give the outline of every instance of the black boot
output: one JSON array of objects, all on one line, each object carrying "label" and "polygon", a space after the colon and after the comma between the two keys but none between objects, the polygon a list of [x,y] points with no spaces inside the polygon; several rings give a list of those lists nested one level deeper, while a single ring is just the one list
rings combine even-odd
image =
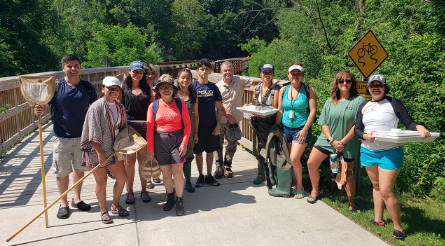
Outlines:
[{"label": "black boot", "polygon": [[269,177],[271,181],[272,186],[276,185],[277,175],[277,168],[271,163],[269,163]]},{"label": "black boot", "polygon": [[185,182],[185,187],[188,192],[191,193],[195,192],[195,187],[192,185],[191,180],[191,163],[189,162],[185,162],[183,166],[183,171],[185,178],[186,184]]},{"label": "black boot", "polygon": [[163,206],[163,210],[165,211],[168,211],[172,209],[175,204],[175,194],[174,192],[166,195],[168,195],[168,197],[166,202]]},{"label": "black boot", "polygon": [[183,204],[183,198],[181,197],[177,197],[176,200],[176,212],[177,216],[182,216],[184,214],[185,210]]},{"label": "black boot", "polygon": [[264,166],[264,161],[258,161],[258,175],[253,181],[253,183],[257,185],[262,183],[265,179]]}]

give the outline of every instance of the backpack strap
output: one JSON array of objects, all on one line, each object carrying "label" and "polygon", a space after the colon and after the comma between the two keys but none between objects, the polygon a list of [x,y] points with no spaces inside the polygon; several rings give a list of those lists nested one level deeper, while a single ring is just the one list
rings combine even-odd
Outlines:
[{"label": "backpack strap", "polygon": [[[157,99],[152,103],[152,107],[154,123],[154,129],[156,129],[156,114],[158,110],[159,106],[159,100],[161,99]],[[177,98],[174,98],[175,103],[180,113],[182,126],[184,129],[184,125],[182,117],[182,104],[181,99]]]},{"label": "backpack strap", "polygon": [[259,98],[260,90],[262,83],[259,83],[255,88],[255,90],[254,99],[258,99]]},{"label": "backpack strap", "polygon": [[51,105],[51,119],[54,124],[54,116],[55,106],[58,94],[60,89],[60,85],[61,85],[60,79],[56,79],[55,84],[55,91],[53,97],[53,101],[54,101]]},{"label": "backpack strap", "polygon": [[81,79],[80,81],[82,82],[84,87],[87,91],[89,98],[89,105],[91,105],[94,101],[93,89],[94,91],[95,89],[90,82]]}]

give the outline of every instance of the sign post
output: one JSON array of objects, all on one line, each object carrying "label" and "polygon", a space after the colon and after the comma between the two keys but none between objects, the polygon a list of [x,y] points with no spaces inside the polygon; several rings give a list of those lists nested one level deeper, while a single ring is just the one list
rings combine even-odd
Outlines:
[{"label": "sign post", "polygon": [[105,55],[102,60],[102,61],[106,66],[107,68],[108,66],[111,62],[111,58],[106,55]]},{"label": "sign post", "polygon": [[[360,95],[364,96],[366,100],[370,100],[371,96],[365,94],[367,86],[367,80],[375,71],[388,57],[388,53],[372,31],[373,30],[369,30],[354,45],[347,53],[348,57],[352,60],[354,64],[363,76],[363,81],[358,81],[357,86],[357,90]],[[360,156],[359,154],[356,160],[355,170],[356,192],[358,190],[360,179],[361,164],[360,163]]]}]

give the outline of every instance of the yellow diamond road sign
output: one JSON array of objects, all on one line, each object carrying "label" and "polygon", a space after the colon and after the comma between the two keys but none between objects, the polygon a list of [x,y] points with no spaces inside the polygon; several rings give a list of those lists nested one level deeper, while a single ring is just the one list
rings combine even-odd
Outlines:
[{"label": "yellow diamond road sign", "polygon": [[354,63],[365,79],[366,78],[370,77],[374,72],[388,57],[388,52],[384,48],[373,32],[370,29],[347,53],[349,57]]}]

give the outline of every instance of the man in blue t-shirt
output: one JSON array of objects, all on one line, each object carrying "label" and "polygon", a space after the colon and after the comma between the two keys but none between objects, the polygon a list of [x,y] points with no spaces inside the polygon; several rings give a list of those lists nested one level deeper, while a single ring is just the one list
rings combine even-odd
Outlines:
[{"label": "man in blue t-shirt", "polygon": [[[63,194],[68,189],[69,181],[69,174],[73,171],[73,183],[75,183],[83,177],[85,171],[89,171],[89,168],[81,166],[81,162],[80,139],[84,121],[90,102],[96,100],[97,96],[95,89],[89,82],[80,79],[81,61],[77,56],[69,54],[63,57],[61,61],[62,65],[62,69],[65,74],[60,80],[60,85],[54,96],[50,102],[44,106],[36,105],[34,108],[34,115],[42,115],[50,103],[54,108],[53,122],[53,162],[51,168],[57,178],[57,183],[60,194]],[[83,202],[80,197],[82,183],[74,188],[74,196],[71,205],[79,210],[86,211],[90,210],[91,206]],[[61,199],[61,203],[57,215],[58,219],[66,219],[70,215],[67,197],[66,196]]]},{"label": "man in blue t-shirt", "polygon": [[[221,184],[212,176],[213,152],[219,149],[220,147],[219,135],[222,111],[221,110],[221,104],[222,98],[218,88],[215,84],[208,82],[208,77],[210,74],[212,65],[208,59],[203,58],[198,63],[198,67],[197,71],[199,78],[191,84],[191,88],[196,92],[198,98],[199,106],[198,108],[199,120],[198,132],[194,133],[198,135],[198,141],[194,147],[195,159],[198,167],[199,175],[198,179],[196,183],[196,187],[201,187],[204,182],[218,187]],[[206,152],[207,175],[204,179],[203,172],[203,157],[202,152]]]}]

